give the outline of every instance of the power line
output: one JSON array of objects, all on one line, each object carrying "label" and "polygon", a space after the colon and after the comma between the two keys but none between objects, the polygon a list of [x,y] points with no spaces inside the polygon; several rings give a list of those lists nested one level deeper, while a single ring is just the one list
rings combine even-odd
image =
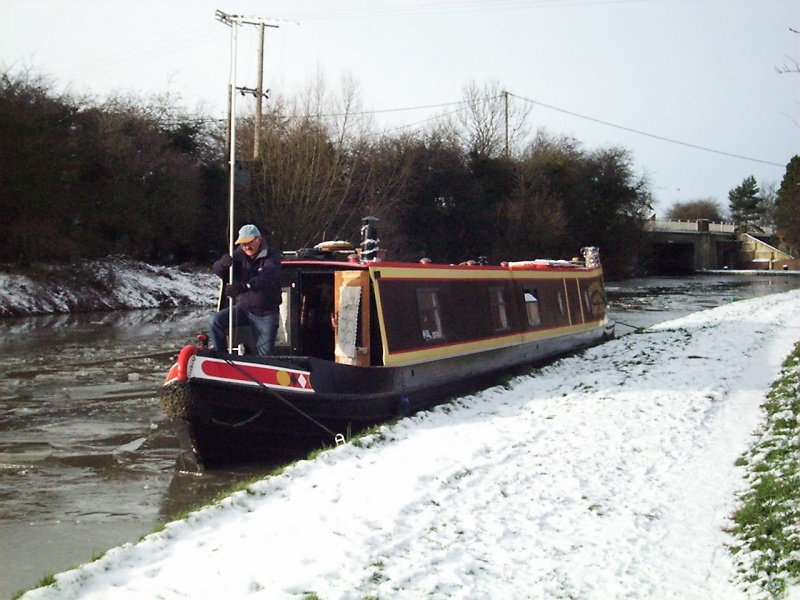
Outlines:
[{"label": "power line", "polygon": [[[527,98],[519,96],[509,92],[508,95],[516,99],[586,120],[629,132],[666,142],[707,152],[763,164],[784,168],[784,164],[749,157],[677,140],[631,128],[584,115]],[[358,111],[346,114],[350,116],[371,115],[415,111],[436,108],[459,107],[452,110],[412,123],[387,130],[387,132],[399,131],[448,117],[467,108],[468,102],[464,101],[451,102],[408,107]],[[284,115],[283,118],[290,119],[327,119],[344,117],[346,113],[327,113],[329,114]],[[504,97],[501,95],[485,98],[483,102],[489,102]],[[221,119],[204,118],[199,120],[204,122],[221,121]]]},{"label": "power line", "polygon": [[605,125],[611,127],[645,136],[667,142],[708,152],[750,161],[779,167],[783,168],[786,165],[731,153],[676,140],[658,135],[645,132],[624,126],[619,125],[563,109],[537,101],[512,94],[508,94],[513,97],[526,102],[560,112],[576,117]]},{"label": "power line", "polygon": [[372,4],[368,7],[344,8],[339,7],[325,11],[301,12],[293,11],[294,15],[306,22],[311,21],[334,20],[362,18],[410,17],[430,15],[464,13],[510,11],[537,9],[563,8],[581,6],[649,2],[653,0],[484,0],[459,0],[454,2],[444,2],[383,5]]},{"label": "power line", "polygon": [[[447,13],[486,11],[526,10],[536,8],[563,8],[571,6],[648,2],[652,0],[458,0],[448,2],[400,4],[351,8],[338,8],[327,11],[317,11],[305,13],[304,20],[314,21],[353,18],[384,18],[388,16],[420,16]],[[104,55],[92,60],[62,69],[65,74],[80,77],[99,74],[138,62],[162,57],[166,51],[185,50],[204,45],[209,42],[222,41],[225,36],[207,26],[151,42],[132,51],[123,51]]]},{"label": "power line", "polygon": [[[666,142],[703,151],[740,159],[783,168],[785,165],[778,163],[731,153],[669,138],[601,120],[520,96],[509,92],[508,95],[522,101],[560,112],[565,114],[611,127]],[[399,108],[383,109],[350,113],[350,115],[365,115],[404,112],[435,108],[444,108],[452,106],[461,106],[457,109],[411,124],[398,127],[389,131],[400,130],[439,119],[461,111],[469,104],[465,101],[454,102]],[[334,118],[346,116],[342,113],[333,113],[325,115],[315,115],[319,118]],[[484,103],[500,99],[503,95],[484,98]],[[298,118],[310,118],[311,115],[295,117]]]},{"label": "power line", "polygon": [[181,51],[200,46],[204,46],[210,42],[222,41],[226,36],[216,30],[212,31],[207,27],[199,29],[156,41],[139,47],[132,51],[128,50],[102,56],[98,58],[87,62],[62,69],[65,75],[81,78],[100,74],[126,66],[154,59],[163,59],[165,52]]},{"label": "power line", "polygon": [[[464,110],[467,106],[462,106],[462,107],[419,121],[405,125],[399,126],[386,131],[391,132],[398,131],[406,129],[441,119],[460,112]],[[454,103],[448,105],[452,105],[465,104],[462,102],[460,103]],[[444,106],[449,106],[447,105],[441,105]]]},{"label": "power line", "polygon": [[[186,49],[204,44],[212,40],[217,41],[221,37],[217,34],[198,37],[197,33],[207,34],[211,31],[205,27],[187,34],[156,42],[133,53],[125,52],[109,55],[91,62],[65,69],[68,74],[72,70],[73,75],[81,77],[90,74],[96,74],[119,68],[121,66],[160,56],[165,50],[178,49]],[[635,129],[578,113],[528,98],[509,93],[508,95],[525,102],[610,127],[678,145],[721,155],[783,168],[785,165],[706,147]],[[398,127],[389,131],[400,130],[443,118],[464,109],[468,103],[464,101],[355,112],[349,115],[368,115],[415,111],[460,106],[461,108],[414,123]],[[454,11],[457,7],[480,6],[511,9],[532,4],[529,2],[512,0],[507,2],[498,3],[475,0],[471,2],[459,2],[442,5]],[[315,115],[319,118],[337,118],[345,115],[333,113],[326,115]],[[424,5],[410,5],[407,9],[424,9]],[[551,0],[537,0],[533,4],[540,6]],[[647,1],[645,0],[610,0],[602,3],[613,3],[619,1]],[[485,99],[487,101],[497,100],[498,96]],[[310,114],[294,118],[310,118]],[[390,10],[397,7],[383,7]]]},{"label": "power line", "polygon": [[[538,8],[566,7],[593,4],[612,4],[638,2],[647,2],[652,0],[457,0],[441,2],[385,5],[320,11],[307,15],[306,20],[323,20],[359,17],[414,16],[426,14],[483,11],[524,10]],[[157,41],[139,48],[134,52],[123,52],[107,55],[84,64],[66,68],[64,72],[80,78],[85,76],[99,74],[138,62],[162,57],[165,51],[183,50],[220,40],[222,36],[216,33],[210,35],[210,29],[206,27]],[[575,117],[662,141],[707,152],[782,168],[786,165],[702,146],[635,129],[578,113],[524,97],[509,93],[514,98]],[[411,124],[398,127],[390,131],[404,129],[442,118],[466,108],[466,101],[356,112],[349,115],[385,114],[461,106],[461,108]],[[337,118],[343,114],[316,115],[322,118]],[[497,97],[485,99],[492,102]]]}]

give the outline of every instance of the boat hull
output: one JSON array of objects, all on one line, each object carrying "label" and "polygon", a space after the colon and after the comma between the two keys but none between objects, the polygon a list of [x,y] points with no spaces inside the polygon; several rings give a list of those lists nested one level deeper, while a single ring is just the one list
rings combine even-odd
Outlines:
[{"label": "boat hull", "polygon": [[496,348],[404,365],[371,367],[342,364],[311,357],[273,357],[233,356],[188,346],[183,350],[161,390],[161,408],[175,421],[181,444],[201,466],[214,467],[240,463],[265,462],[302,456],[317,448],[332,445],[372,426],[440,404],[456,394],[463,394],[489,384],[499,374],[599,343],[613,335],[613,326],[605,320],[577,330]]}]

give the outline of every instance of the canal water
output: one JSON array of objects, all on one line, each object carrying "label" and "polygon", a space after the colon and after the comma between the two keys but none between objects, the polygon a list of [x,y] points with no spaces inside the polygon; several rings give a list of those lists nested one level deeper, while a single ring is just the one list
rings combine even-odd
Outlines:
[{"label": "canal water", "polygon": [[[193,507],[206,503],[237,483],[270,472],[270,465],[199,473],[183,468],[178,445],[169,422],[159,408],[157,391],[178,349],[205,328],[209,310],[182,309],[83,314],[0,320],[0,568],[0,600],[37,584],[45,576],[87,562],[114,546],[135,541]],[[800,288],[800,275],[763,276],[717,274],[678,278],[640,279],[609,283],[606,290],[612,317],[617,321],[617,335],[733,301]]]}]

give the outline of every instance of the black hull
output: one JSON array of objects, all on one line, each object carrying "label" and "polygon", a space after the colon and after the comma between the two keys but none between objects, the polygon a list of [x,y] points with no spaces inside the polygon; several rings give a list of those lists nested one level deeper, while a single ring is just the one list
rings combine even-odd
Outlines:
[{"label": "black hull", "polygon": [[[486,387],[499,374],[595,344],[613,335],[613,327],[605,326],[508,347],[397,367],[359,367],[306,357],[276,357],[222,356],[210,350],[193,350],[185,368],[191,371],[182,379],[168,380],[161,391],[162,409],[175,420],[182,446],[193,454],[199,464],[211,468],[240,463],[271,462],[278,458],[296,458],[316,449],[334,444],[370,427],[440,404],[453,396]],[[247,370],[252,367],[292,373],[293,379],[280,385],[265,384]],[[215,379],[202,375],[197,363],[211,365],[225,373]],[[307,377],[313,385],[313,391],[302,387],[295,380]]]}]

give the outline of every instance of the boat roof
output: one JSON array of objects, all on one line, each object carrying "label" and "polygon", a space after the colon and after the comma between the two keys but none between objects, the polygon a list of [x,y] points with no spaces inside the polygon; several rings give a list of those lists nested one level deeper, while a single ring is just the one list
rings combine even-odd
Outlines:
[{"label": "boat roof", "polygon": [[539,259],[527,261],[515,261],[492,265],[466,264],[468,263],[453,264],[425,262],[371,261],[348,260],[337,257],[326,258],[288,258],[284,256],[283,263],[285,267],[297,267],[320,268],[331,271],[342,270],[367,270],[385,267],[426,270],[433,269],[484,271],[495,271],[499,270],[508,271],[550,270],[559,271],[592,270],[592,267],[587,267],[583,261],[575,261],[544,259]]}]

